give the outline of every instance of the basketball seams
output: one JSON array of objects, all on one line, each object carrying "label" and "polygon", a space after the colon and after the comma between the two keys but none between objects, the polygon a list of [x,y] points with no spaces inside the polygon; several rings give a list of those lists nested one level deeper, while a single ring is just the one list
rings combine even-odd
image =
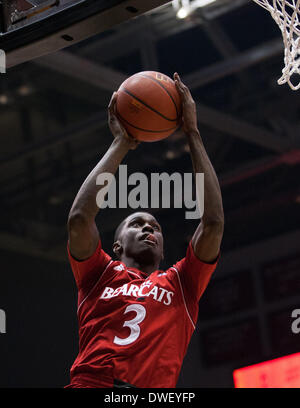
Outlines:
[{"label": "basketball seams", "polygon": [[177,124],[175,127],[166,129],[164,130],[151,130],[140,128],[132,124],[128,121],[119,113],[117,109],[116,108],[116,112],[117,116],[129,125],[138,130],[140,130],[144,132],[153,133],[162,133],[167,132],[173,130],[175,131],[178,127]]},{"label": "basketball seams", "polygon": [[140,74],[137,76],[141,76],[150,79],[156,83],[165,90],[165,91],[168,95],[172,101],[175,107],[177,116],[177,120],[178,120],[179,114],[177,106],[175,101],[173,97],[170,92],[169,92],[167,88],[166,89],[162,83],[161,83],[156,79],[149,75],[145,74]]},{"label": "basketball seams", "polygon": [[[115,107],[117,116],[127,130],[135,139],[142,141],[154,141],[161,140],[175,133],[181,126],[181,121],[179,116],[181,113],[180,99],[173,82],[169,77],[159,77],[157,72],[157,78],[153,77],[153,71],[146,71],[133,75],[122,83],[118,90],[120,99],[117,102]],[[161,79],[168,82],[162,83],[156,79]]]},{"label": "basketball seams", "polygon": [[[135,95],[131,92],[127,90],[125,86],[124,88],[120,89],[120,91],[125,93],[132,97],[141,103],[149,109],[160,116],[164,119],[171,122],[177,122],[178,118],[174,119],[167,118],[167,117],[160,112],[158,111],[154,108],[149,105],[141,99]],[[177,110],[176,111],[177,113]]]}]

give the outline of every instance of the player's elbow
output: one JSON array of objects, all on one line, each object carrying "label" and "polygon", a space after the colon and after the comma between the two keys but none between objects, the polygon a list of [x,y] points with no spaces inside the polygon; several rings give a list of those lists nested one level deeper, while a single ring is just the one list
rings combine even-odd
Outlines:
[{"label": "player's elbow", "polygon": [[222,216],[218,217],[216,217],[206,220],[204,218],[203,223],[203,231],[205,235],[223,236],[224,228],[224,217]]},{"label": "player's elbow", "polygon": [[79,231],[87,225],[88,225],[88,219],[86,215],[81,211],[77,210],[73,210],[75,211],[71,211],[68,217],[67,226],[69,232],[74,232]]}]

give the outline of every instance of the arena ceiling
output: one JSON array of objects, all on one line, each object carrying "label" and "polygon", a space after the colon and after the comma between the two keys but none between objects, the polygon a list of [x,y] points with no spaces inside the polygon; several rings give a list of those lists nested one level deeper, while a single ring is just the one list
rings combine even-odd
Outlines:
[{"label": "arena ceiling", "polygon": [[[197,103],[199,127],[209,155],[219,177],[223,194],[226,226],[223,244],[223,251],[232,249],[295,229],[299,226],[300,112],[300,94],[286,86],[277,85],[283,65],[283,45],[280,31],[268,13],[250,0],[220,0],[207,7],[199,9],[186,19],[177,19],[175,11],[170,3],[70,47],[14,67],[0,77],[0,122],[2,137],[0,165],[1,249],[62,261],[66,261],[66,223],[69,210],[80,185],[108,148],[112,140],[107,124],[107,106],[112,93],[126,77],[143,70],[156,70],[171,76],[176,70],[190,88]],[[126,157],[129,172],[191,172],[192,168],[185,137],[179,132],[164,141],[141,145]],[[167,262],[174,260],[174,254],[182,253],[198,222],[185,220],[183,209],[153,211],[163,226],[166,238]],[[112,242],[114,228],[131,210],[107,209],[96,218],[102,238],[108,251]]]}]

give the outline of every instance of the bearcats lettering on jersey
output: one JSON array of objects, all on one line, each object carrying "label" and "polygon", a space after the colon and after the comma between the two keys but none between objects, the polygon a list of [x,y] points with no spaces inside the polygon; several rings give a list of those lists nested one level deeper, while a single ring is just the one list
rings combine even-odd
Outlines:
[{"label": "bearcats lettering on jersey", "polygon": [[115,297],[120,295],[127,296],[131,296],[136,298],[146,296],[151,296],[155,301],[162,302],[166,305],[170,305],[172,301],[172,297],[174,294],[174,292],[165,290],[165,289],[158,286],[154,285],[152,289],[147,291],[144,288],[150,287],[153,282],[149,281],[144,283],[140,287],[136,285],[130,284],[125,284],[118,288],[114,289],[110,287],[105,287],[100,297],[102,299],[106,299]]},{"label": "bearcats lettering on jersey", "polygon": [[73,258],[68,248],[69,259],[78,289],[79,353],[71,368],[71,383],[66,387],[111,387],[115,378],[142,388],[176,387],[183,359],[196,324],[198,313],[198,303],[218,262],[207,264],[200,261],[195,255],[190,242],[185,257],[165,271],[158,270],[149,275],[135,268],[128,268],[121,261],[113,261],[109,255],[104,252],[100,240],[96,251],[88,260],[78,261]]}]

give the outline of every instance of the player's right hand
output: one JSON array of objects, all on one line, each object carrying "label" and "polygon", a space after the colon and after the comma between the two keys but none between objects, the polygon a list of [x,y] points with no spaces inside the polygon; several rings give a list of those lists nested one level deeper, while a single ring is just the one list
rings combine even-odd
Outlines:
[{"label": "player's right hand", "polygon": [[117,92],[114,92],[111,98],[108,108],[108,121],[109,127],[115,139],[128,145],[128,149],[134,150],[138,146],[140,142],[129,135],[128,134],[126,130],[122,125],[117,117],[115,113],[115,109],[117,98]]},{"label": "player's right hand", "polygon": [[181,97],[183,112],[182,118],[183,122],[183,129],[186,134],[198,132],[197,121],[197,116],[196,105],[194,100],[188,87],[182,82],[178,73],[174,73],[174,79],[175,85],[180,96]]}]

